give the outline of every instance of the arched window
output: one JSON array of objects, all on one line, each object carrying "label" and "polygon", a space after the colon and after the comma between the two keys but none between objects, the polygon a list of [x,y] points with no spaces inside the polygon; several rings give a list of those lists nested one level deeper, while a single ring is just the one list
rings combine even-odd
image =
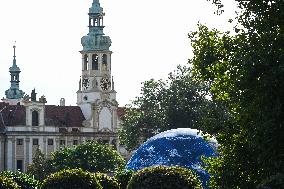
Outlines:
[{"label": "arched window", "polygon": [[84,70],[88,70],[88,55],[86,53],[84,56]]},{"label": "arched window", "polygon": [[92,70],[98,70],[98,55],[97,54],[93,54],[92,57]]},{"label": "arched window", "polygon": [[107,71],[107,55],[105,54],[103,54],[102,61],[102,66],[104,71]]},{"label": "arched window", "polygon": [[32,114],[32,126],[39,126],[39,115],[37,111],[33,111]]}]

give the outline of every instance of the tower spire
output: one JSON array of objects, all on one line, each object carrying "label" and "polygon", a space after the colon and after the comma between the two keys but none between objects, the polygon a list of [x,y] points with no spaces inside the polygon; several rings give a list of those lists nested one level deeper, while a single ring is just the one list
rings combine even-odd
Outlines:
[{"label": "tower spire", "polygon": [[14,56],[13,56],[15,60],[16,54],[16,40],[15,43],[13,47],[14,49]]},{"label": "tower spire", "polygon": [[89,33],[81,39],[81,43],[83,47],[83,51],[87,51],[100,50],[105,51],[103,50],[108,50],[111,45],[111,40],[109,36],[105,36],[103,29],[104,29],[104,17],[105,15],[101,6],[99,0],[93,0],[92,6],[89,9],[89,14],[88,12],[89,18],[89,26],[88,24],[89,29]]},{"label": "tower spire", "polygon": [[12,67],[9,68],[9,70],[11,77],[11,82],[10,80],[11,85],[9,89],[5,92],[7,100],[8,99],[21,99],[23,97],[24,93],[23,91],[19,89],[19,85],[20,81],[19,76],[20,72],[21,72],[19,67],[17,66],[16,61],[16,44],[14,44],[13,47],[14,54],[13,55],[13,62]]},{"label": "tower spire", "polygon": [[13,60],[13,65],[15,68],[16,64],[16,40],[13,46],[14,51]]},{"label": "tower spire", "polygon": [[100,0],[93,0],[93,4],[100,4],[99,1]]}]

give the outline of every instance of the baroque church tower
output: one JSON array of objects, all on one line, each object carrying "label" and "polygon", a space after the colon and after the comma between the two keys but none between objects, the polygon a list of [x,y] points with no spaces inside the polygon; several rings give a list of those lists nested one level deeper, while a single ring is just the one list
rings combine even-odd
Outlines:
[{"label": "baroque church tower", "polygon": [[111,72],[111,57],[112,51],[110,51],[111,41],[110,37],[105,35],[103,31],[105,26],[103,21],[104,15],[103,9],[100,5],[99,0],[93,0],[92,6],[89,10],[89,33],[85,36],[82,37],[81,42],[83,49],[80,53],[82,54],[82,73],[79,84],[79,89],[77,93],[77,105],[81,108],[86,120],[84,123],[85,126],[94,128],[96,132],[108,132],[115,133],[117,129],[117,110],[118,104],[116,100],[116,92],[114,89],[114,84]]},{"label": "baroque church tower", "polygon": [[16,47],[15,45],[13,46],[14,50],[13,62],[12,67],[9,68],[10,76],[11,76],[11,80],[10,81],[11,85],[9,89],[5,91],[6,99],[3,99],[4,102],[8,102],[10,104],[14,104],[14,105],[20,102],[23,97],[25,93],[21,90],[19,89],[20,77],[19,78],[20,72],[21,72],[19,67],[17,66],[16,61]]}]

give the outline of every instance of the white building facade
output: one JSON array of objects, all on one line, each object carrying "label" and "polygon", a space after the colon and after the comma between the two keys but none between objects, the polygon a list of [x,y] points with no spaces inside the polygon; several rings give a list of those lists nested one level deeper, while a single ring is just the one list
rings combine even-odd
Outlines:
[{"label": "white building facade", "polygon": [[80,52],[82,55],[82,72],[77,93],[77,106],[65,106],[65,99],[60,99],[60,106],[52,105],[46,105],[46,99],[42,95],[38,100],[34,89],[30,96],[25,94],[19,89],[20,77],[20,69],[16,64],[15,45],[14,48],[14,54],[13,65],[10,69],[11,79],[11,87],[5,92],[6,98],[0,102],[0,171],[5,170],[9,170],[14,171],[19,170],[25,172],[28,166],[32,161],[35,151],[39,148],[49,159],[51,153],[65,146],[74,146],[89,140],[93,140],[109,144],[115,146],[120,153],[126,157],[127,151],[119,145],[117,130],[118,131],[120,118],[123,113],[123,108],[119,108],[116,99],[116,92],[114,88],[114,82],[111,73],[111,56],[112,52],[108,49],[111,45],[111,41],[110,37],[104,35],[103,30],[104,26],[103,21],[104,14],[102,9],[98,0],[93,0],[92,6],[89,10],[89,31],[88,35],[84,36],[81,41],[83,48]]}]

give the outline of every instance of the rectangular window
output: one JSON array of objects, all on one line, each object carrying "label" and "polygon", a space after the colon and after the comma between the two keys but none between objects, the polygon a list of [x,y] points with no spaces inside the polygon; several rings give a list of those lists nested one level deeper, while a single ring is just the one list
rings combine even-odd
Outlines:
[{"label": "rectangular window", "polygon": [[53,141],[54,143],[53,139],[48,139],[48,145],[53,145]]},{"label": "rectangular window", "polygon": [[78,140],[73,140],[73,145],[78,145]]},{"label": "rectangular window", "polygon": [[39,144],[39,140],[37,139],[33,139],[32,143],[34,144],[32,145],[38,145]]},{"label": "rectangular window", "polygon": [[17,164],[16,167],[17,165],[17,170],[21,172],[23,171],[23,160],[17,160]]},{"label": "rectangular window", "polygon": [[59,128],[59,132],[62,133],[67,133],[68,132],[67,128]]},{"label": "rectangular window", "polygon": [[72,132],[80,132],[79,129],[80,128],[72,128]]},{"label": "rectangular window", "polygon": [[23,145],[23,139],[17,139],[17,145]]},{"label": "rectangular window", "polygon": [[65,140],[60,140],[60,145],[65,146]]}]

